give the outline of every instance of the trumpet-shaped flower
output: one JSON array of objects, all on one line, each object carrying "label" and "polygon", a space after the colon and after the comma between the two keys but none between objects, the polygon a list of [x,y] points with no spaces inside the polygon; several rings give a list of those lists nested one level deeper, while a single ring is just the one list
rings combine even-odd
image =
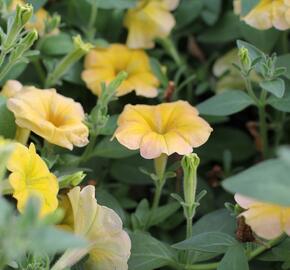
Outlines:
[{"label": "trumpet-shaped flower", "polygon": [[132,150],[140,149],[141,156],[148,159],[158,158],[162,153],[169,155],[176,153],[184,155],[192,152],[193,148],[198,147],[205,143],[208,139],[212,130],[207,122],[198,116],[198,111],[187,102],[183,101],[178,101],[171,103],[164,103],[156,106],[142,105],[127,105],[118,120],[118,127],[114,135],[121,144]]},{"label": "trumpet-shaped flower", "polygon": [[72,150],[74,145],[80,147],[85,146],[88,142],[88,136],[89,132],[87,126],[83,123],[84,119],[84,112],[81,105],[70,98],[65,97],[57,93],[55,89],[51,89],[41,90],[34,87],[24,87],[21,91],[12,98],[9,99],[7,104],[10,111],[14,113],[16,120],[16,124],[22,128],[25,128],[32,131],[49,142]]},{"label": "trumpet-shaped flower", "polygon": [[95,196],[95,188],[92,186],[87,186],[81,192],[80,187],[76,187],[71,190],[66,197],[62,199],[61,205],[65,211],[65,218],[62,227],[71,230],[77,235],[81,236],[88,240],[90,244],[87,249],[77,250],[68,250],[60,259],[56,264],[62,267],[69,266],[89,253],[89,257],[85,264],[85,269],[92,270],[127,270],[128,268],[127,262],[130,256],[131,242],[129,236],[122,228],[122,222],[118,215],[111,209],[104,206],[100,206],[96,201]]},{"label": "trumpet-shaped flower", "polygon": [[132,50],[125,46],[120,44],[114,44],[109,47],[104,49],[95,49],[90,51],[86,57],[85,62],[85,69],[82,74],[82,78],[86,83],[87,87],[96,95],[100,95],[102,90],[101,87],[101,82],[108,84],[113,80],[120,71],[126,71],[128,75],[127,79],[125,79],[118,89],[116,95],[119,96],[125,95],[135,90],[136,94],[147,97],[154,97],[158,95],[157,89],[159,82],[153,74],[151,70],[148,56],[143,50]]},{"label": "trumpet-shaped flower", "polygon": [[139,0],[137,6],[127,11],[124,22],[125,27],[128,28],[128,32],[127,45],[131,48],[150,48],[154,47],[154,39],[159,38],[163,38],[168,36],[175,25],[175,21],[174,16],[169,12],[176,8],[179,4],[179,0]]},{"label": "trumpet-shaped flower", "polygon": [[[255,28],[262,30],[268,29],[274,27],[280,30],[285,30],[290,28],[290,0],[261,0],[249,13],[242,17],[242,21],[243,20],[248,24]],[[241,12],[241,0],[235,0],[234,3],[235,13],[240,14]]]},{"label": "trumpet-shaped flower", "polygon": [[43,216],[54,211],[58,205],[57,195],[58,191],[58,182],[56,178],[48,169],[45,163],[36,152],[35,147],[32,143],[29,148],[28,148],[18,143],[16,147],[8,161],[7,168],[11,173],[9,177],[9,182],[13,189],[13,196],[17,201],[17,208],[21,213],[25,207],[27,202],[31,196],[35,196],[39,199],[41,204],[40,211],[40,215]]},{"label": "trumpet-shaped flower", "polygon": [[7,97],[5,98],[10,98],[16,95],[23,87],[23,86],[19,81],[15,80],[8,80],[4,85],[0,93],[0,95]]},{"label": "trumpet-shaped flower", "polygon": [[236,202],[243,208],[247,210],[240,215],[244,216],[246,222],[251,228],[258,236],[268,240],[273,239],[279,236],[285,232],[290,236],[290,208],[272,204],[268,203],[260,202],[250,198],[243,196],[239,194],[236,194],[235,197]]}]

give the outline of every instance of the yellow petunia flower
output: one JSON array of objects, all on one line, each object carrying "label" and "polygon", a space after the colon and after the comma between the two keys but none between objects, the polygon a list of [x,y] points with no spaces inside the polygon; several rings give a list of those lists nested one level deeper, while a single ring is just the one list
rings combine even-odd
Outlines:
[{"label": "yellow petunia flower", "polygon": [[83,122],[85,117],[83,109],[81,105],[70,98],[65,97],[57,93],[55,89],[51,89],[41,90],[34,87],[24,87],[21,91],[12,98],[9,99],[7,103],[8,109],[14,113],[16,120],[16,124],[22,128],[30,130],[43,138],[49,142],[63,147],[72,150],[74,145],[80,147],[85,146],[88,142],[88,137],[89,131],[87,127]]},{"label": "yellow petunia flower", "polygon": [[1,95],[7,98],[10,98],[16,95],[23,87],[23,86],[19,81],[15,80],[8,80],[4,85],[0,93],[0,95]]},{"label": "yellow petunia flower", "polygon": [[175,25],[175,17],[169,12],[176,8],[179,4],[179,0],[139,0],[137,6],[133,8],[128,10],[125,16],[124,24],[127,29],[128,27],[128,34],[127,43],[128,47],[136,49],[137,48],[154,48],[154,40],[157,38],[163,38],[168,36]]},{"label": "yellow petunia flower", "polygon": [[[280,30],[286,30],[290,28],[290,0],[261,0],[249,13],[241,18],[248,24],[253,27],[261,30],[265,30],[274,27]],[[235,13],[240,14],[241,10],[241,0],[235,0],[234,5]]]},{"label": "yellow petunia flower", "polygon": [[121,144],[132,150],[140,149],[141,156],[148,159],[158,158],[162,153],[169,155],[176,153],[184,155],[192,152],[194,147],[199,147],[207,141],[212,131],[212,129],[207,122],[198,116],[198,111],[187,102],[183,101],[176,101],[178,102],[166,103],[154,106],[144,105],[127,105],[118,120],[118,127],[114,135]]},{"label": "yellow petunia flower", "polygon": [[247,210],[240,215],[244,216],[246,222],[257,235],[262,238],[269,240],[276,238],[285,232],[290,236],[290,207],[285,207],[268,203],[259,202],[255,200],[239,194],[236,194],[235,197],[236,202],[243,208]]},{"label": "yellow petunia flower", "polygon": [[117,96],[125,95],[135,90],[136,94],[147,97],[156,97],[158,93],[157,90],[159,83],[157,79],[153,74],[151,70],[148,55],[142,50],[132,50],[124,45],[118,44],[114,44],[109,47],[104,49],[98,48],[90,51],[86,57],[85,62],[85,69],[82,74],[82,78],[86,83],[87,87],[96,95],[100,95],[102,90],[101,87],[101,82],[110,83],[120,71],[124,71],[128,73],[128,77],[117,90]]},{"label": "yellow petunia flower", "polygon": [[57,179],[48,169],[45,163],[37,153],[33,144],[31,144],[29,148],[17,143],[16,147],[8,161],[7,168],[11,173],[9,177],[9,182],[13,189],[13,196],[17,201],[17,208],[21,213],[25,207],[27,202],[31,196],[35,196],[40,199],[41,205],[40,212],[40,216],[43,216],[54,211],[58,205],[57,195],[58,191],[58,183]]},{"label": "yellow petunia flower", "polygon": [[54,269],[63,269],[74,264],[88,253],[89,253],[89,257],[87,261],[85,261],[85,269],[92,270],[127,270],[128,268],[127,262],[130,256],[131,242],[129,237],[122,227],[122,222],[118,215],[111,209],[100,205],[96,202],[95,195],[95,188],[92,186],[87,186],[81,190],[80,187],[76,187],[71,190],[66,197],[62,199],[61,205],[65,212],[65,218],[61,227],[72,230],[75,234],[83,237],[88,240],[90,244],[88,248],[82,249],[68,250],[59,260],[53,268]]}]

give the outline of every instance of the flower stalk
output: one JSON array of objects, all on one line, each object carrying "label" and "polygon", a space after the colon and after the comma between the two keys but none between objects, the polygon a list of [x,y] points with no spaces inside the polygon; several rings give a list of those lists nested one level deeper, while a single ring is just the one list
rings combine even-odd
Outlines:
[{"label": "flower stalk", "polygon": [[50,87],[56,84],[59,79],[68,71],[70,67],[74,64],[83,56],[89,52],[89,50],[93,48],[93,45],[89,43],[84,43],[79,35],[73,38],[74,44],[74,49],[60,61],[52,73],[49,74],[45,83],[45,87]]}]

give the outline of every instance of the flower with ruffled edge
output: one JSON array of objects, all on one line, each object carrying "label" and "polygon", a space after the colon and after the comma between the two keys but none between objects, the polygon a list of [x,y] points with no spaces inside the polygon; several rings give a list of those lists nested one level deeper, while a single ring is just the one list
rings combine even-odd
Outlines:
[{"label": "flower with ruffled edge", "polygon": [[[241,17],[246,23],[253,27],[261,30],[265,30],[274,27],[280,30],[286,30],[290,28],[290,0],[261,0],[251,11]],[[234,0],[234,9],[236,14],[241,14],[241,0]]]},{"label": "flower with ruffled edge", "polygon": [[255,234],[260,237],[269,240],[274,239],[280,236],[284,232],[290,235],[290,207],[285,207],[273,204],[261,202],[258,201],[236,193],[235,198],[236,202],[246,210],[240,215],[245,218],[245,222],[249,225]]},{"label": "flower with ruffled edge", "polygon": [[35,196],[39,199],[41,204],[40,211],[40,217],[53,212],[57,208],[58,204],[57,196],[59,188],[57,179],[49,170],[46,164],[36,152],[34,144],[30,144],[29,149],[21,144],[17,144],[7,164],[7,168],[11,173],[9,176],[9,181],[13,191],[13,196],[17,201],[17,208],[21,213],[24,209],[27,202],[31,196]]},{"label": "flower with ruffled edge", "polygon": [[53,269],[63,269],[64,267],[71,266],[87,254],[89,254],[88,260],[85,261],[85,269],[90,270],[128,270],[128,265],[127,263],[130,255],[131,243],[129,236],[122,228],[122,222],[120,218],[112,209],[99,205],[95,198],[95,187],[90,185],[81,190],[80,187],[73,188],[67,195],[63,197],[60,204],[65,212],[65,217],[60,227],[67,230],[73,231],[76,235],[81,236],[89,241],[89,248],[69,250],[65,252],[63,256],[59,259]]},{"label": "flower with ruffled edge", "polygon": [[132,50],[124,45],[118,44],[113,44],[106,48],[95,48],[88,53],[85,59],[84,71],[82,73],[82,78],[86,83],[87,87],[95,94],[99,96],[102,92],[101,83],[103,82],[107,84],[114,80],[119,72],[124,71],[129,75],[122,83],[118,89],[116,95],[121,96],[125,95],[133,91],[135,91],[137,95],[148,97],[155,97],[159,94],[157,90],[159,83],[157,79],[152,72],[150,67],[149,58],[144,50]]},{"label": "flower with ruffled edge", "polygon": [[175,152],[181,155],[190,154],[194,148],[198,147],[205,143],[208,139],[212,130],[209,124],[198,115],[198,111],[187,102],[183,101],[176,101],[178,102],[166,103],[154,106],[146,105],[126,105],[118,120],[118,127],[114,135],[121,144],[132,150],[140,149],[141,156],[148,159],[158,158],[163,153],[169,156]]},{"label": "flower with ruffled edge", "polygon": [[23,87],[23,89],[13,97],[9,99],[7,103],[8,109],[14,113],[16,120],[16,124],[22,128],[25,128],[33,132],[42,137],[49,142],[72,150],[74,145],[80,147],[82,147],[88,144],[88,139],[89,131],[87,127],[83,122],[85,118],[84,112],[81,105],[70,98],[65,97],[57,93],[55,89],[47,89],[43,90],[32,87]]},{"label": "flower with ruffled edge", "polygon": [[168,36],[175,25],[176,24],[174,16],[169,12],[175,10],[179,3],[179,0],[139,0],[137,6],[133,8],[128,10],[125,16],[124,24],[127,29],[128,27],[128,34],[127,43],[128,47],[136,49],[137,48],[154,48],[154,40],[157,38],[163,38]]}]

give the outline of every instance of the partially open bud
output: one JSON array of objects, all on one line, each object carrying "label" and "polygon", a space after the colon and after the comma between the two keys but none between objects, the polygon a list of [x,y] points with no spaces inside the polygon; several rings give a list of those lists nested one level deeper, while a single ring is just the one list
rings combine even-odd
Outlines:
[{"label": "partially open bud", "polygon": [[193,217],[194,213],[195,205],[196,201],[196,197],[197,175],[197,169],[199,165],[200,161],[199,157],[194,153],[190,153],[192,154],[185,155],[182,159],[181,164],[183,169],[184,177],[184,202],[188,209],[187,214]]},{"label": "partially open bud", "polygon": [[240,61],[242,67],[245,72],[247,72],[251,69],[252,63],[251,59],[249,55],[249,52],[247,48],[242,47],[241,49],[240,47],[238,54]]},{"label": "partially open bud", "polygon": [[27,4],[23,5],[17,5],[16,12],[16,21],[19,26],[23,26],[29,21],[33,14],[33,6],[30,4]]},{"label": "partially open bud", "polygon": [[59,187],[61,188],[74,187],[80,184],[82,181],[86,176],[86,174],[82,171],[80,171],[70,175],[66,175],[58,178],[59,183]]},{"label": "partially open bud", "polygon": [[9,50],[13,46],[15,42],[18,38],[19,33],[20,33],[24,26],[29,20],[31,17],[33,13],[33,6],[30,4],[27,4],[23,5],[17,5],[16,12],[16,13],[11,24],[8,25],[8,31],[7,36],[3,44],[3,48],[1,48],[5,51]]}]

